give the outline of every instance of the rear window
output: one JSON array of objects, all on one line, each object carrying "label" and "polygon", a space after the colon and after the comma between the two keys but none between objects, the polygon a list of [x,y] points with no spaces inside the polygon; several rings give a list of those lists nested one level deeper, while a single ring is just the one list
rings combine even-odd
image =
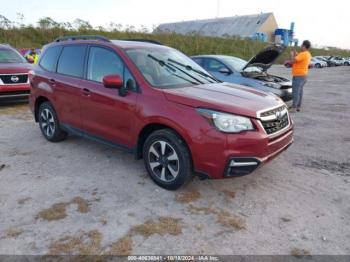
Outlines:
[{"label": "rear window", "polygon": [[26,63],[26,60],[17,52],[13,50],[9,49],[1,48],[0,51],[0,63]]},{"label": "rear window", "polygon": [[76,77],[82,78],[84,73],[84,63],[86,51],[86,46],[84,45],[73,45],[71,46],[66,46],[64,47],[58,62],[57,72],[63,74]]},{"label": "rear window", "polygon": [[57,61],[59,56],[62,49],[62,47],[60,46],[56,46],[54,47],[48,48],[45,53],[44,53],[42,58],[40,61],[40,66],[46,70],[52,72],[56,72]]}]

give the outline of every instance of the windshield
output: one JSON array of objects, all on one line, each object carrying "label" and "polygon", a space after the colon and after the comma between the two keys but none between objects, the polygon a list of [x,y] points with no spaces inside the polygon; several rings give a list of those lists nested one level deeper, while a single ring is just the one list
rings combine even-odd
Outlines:
[{"label": "windshield", "polygon": [[26,60],[17,52],[13,50],[9,49],[0,49],[0,63],[26,63]]},{"label": "windshield", "polygon": [[[244,66],[246,66],[247,62],[248,61],[235,57],[222,57],[222,60],[229,66],[236,71],[240,72],[241,71],[242,71]],[[243,70],[246,72],[261,72],[262,70],[262,68],[255,66],[250,66]]]},{"label": "windshield", "polygon": [[[190,58],[178,51],[168,48],[148,48],[132,49],[134,48],[125,50],[127,54],[138,68],[144,77],[152,86],[162,88],[173,88],[206,83],[212,83],[211,78],[203,76],[209,74]],[[181,66],[178,64],[186,65],[189,69]],[[198,73],[203,72],[203,75]]]},{"label": "windshield", "polygon": [[233,57],[222,57],[222,60],[233,69],[236,71],[241,71],[243,67],[247,64],[247,61],[244,60],[239,58]]}]

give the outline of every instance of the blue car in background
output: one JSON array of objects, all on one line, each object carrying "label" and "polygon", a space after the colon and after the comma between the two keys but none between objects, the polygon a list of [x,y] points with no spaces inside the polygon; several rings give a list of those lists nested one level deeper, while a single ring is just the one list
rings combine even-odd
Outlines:
[{"label": "blue car in background", "polygon": [[192,59],[220,81],[234,83],[251,87],[263,91],[272,93],[278,96],[286,102],[292,99],[292,84],[290,80],[282,77],[268,74],[267,71],[282,52],[284,51],[285,47],[281,45],[271,45],[261,51],[247,62],[244,60],[237,57],[220,55],[203,55],[193,56]]}]

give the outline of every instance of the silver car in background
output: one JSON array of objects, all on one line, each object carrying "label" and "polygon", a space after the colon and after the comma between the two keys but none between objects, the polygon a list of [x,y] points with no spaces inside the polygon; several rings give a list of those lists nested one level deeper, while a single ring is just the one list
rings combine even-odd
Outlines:
[{"label": "silver car in background", "polygon": [[312,57],[310,63],[311,64],[313,68],[321,68],[326,67],[328,66],[327,62],[324,61],[315,57]]}]

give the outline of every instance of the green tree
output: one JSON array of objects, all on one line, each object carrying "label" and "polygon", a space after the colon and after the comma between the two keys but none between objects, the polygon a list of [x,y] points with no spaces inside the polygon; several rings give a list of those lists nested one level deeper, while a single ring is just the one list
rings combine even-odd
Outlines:
[{"label": "green tree", "polygon": [[123,30],[123,28],[122,24],[118,23],[119,24],[112,22],[110,22],[109,25],[110,31],[115,32],[119,32]]},{"label": "green tree", "polygon": [[45,30],[50,29],[56,27],[60,26],[59,25],[58,23],[51,18],[49,17],[46,17],[39,19],[38,24],[40,29]]},{"label": "green tree", "polygon": [[5,29],[9,29],[13,26],[13,22],[9,20],[9,19],[4,16],[0,14],[0,28]]},{"label": "green tree", "polygon": [[71,31],[72,30],[74,30],[74,28],[72,24],[73,23],[67,22],[63,22],[59,24],[59,27],[63,29]]},{"label": "green tree", "polygon": [[17,21],[17,23],[21,29],[22,28],[25,27],[24,20],[24,15],[21,13],[16,13]]},{"label": "green tree", "polygon": [[78,19],[75,19],[73,23],[75,30],[76,28],[79,32],[80,30],[83,31],[89,31],[93,29],[92,25],[87,21],[82,19],[77,18]]}]

